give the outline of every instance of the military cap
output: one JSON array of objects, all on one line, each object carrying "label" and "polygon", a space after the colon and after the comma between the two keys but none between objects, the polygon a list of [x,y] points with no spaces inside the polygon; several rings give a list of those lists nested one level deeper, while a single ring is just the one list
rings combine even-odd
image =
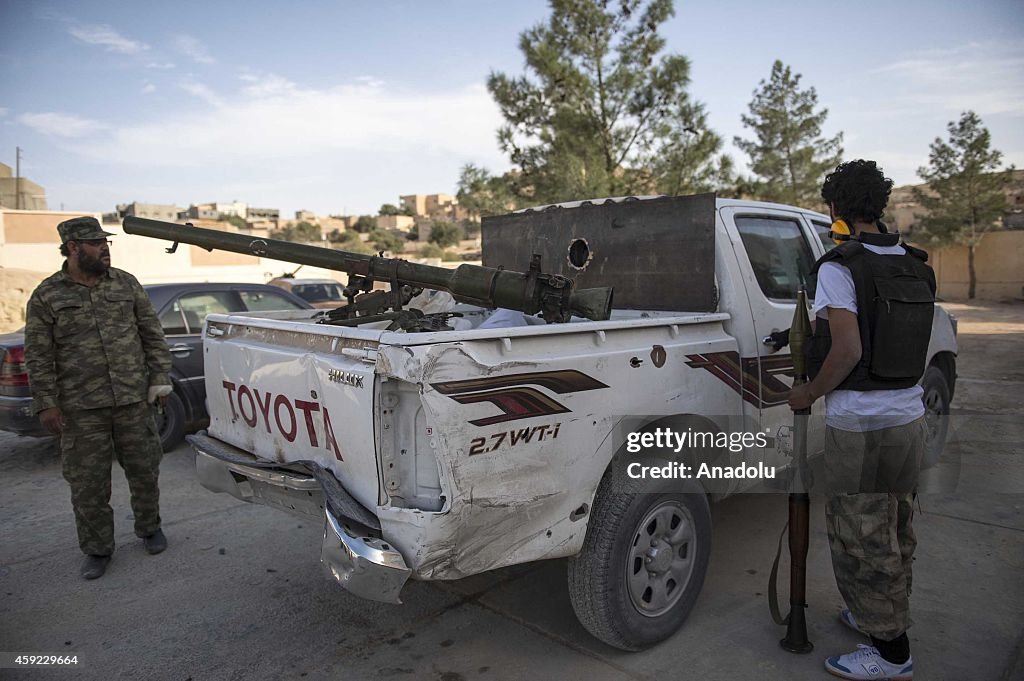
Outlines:
[{"label": "military cap", "polygon": [[102,230],[99,221],[92,217],[85,216],[73,218],[62,222],[56,227],[63,243],[67,243],[70,240],[78,241],[104,239],[108,236],[112,236],[114,234]]}]

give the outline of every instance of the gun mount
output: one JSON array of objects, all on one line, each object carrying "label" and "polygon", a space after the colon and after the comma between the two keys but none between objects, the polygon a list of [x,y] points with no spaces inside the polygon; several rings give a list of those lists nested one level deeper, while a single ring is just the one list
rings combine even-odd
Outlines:
[{"label": "gun mount", "polygon": [[[123,224],[125,233],[172,241],[173,245],[166,250],[172,254],[180,242],[211,250],[218,249],[344,272],[351,275],[345,293],[348,303],[328,313],[324,323],[348,324],[389,319],[398,327],[410,330],[436,330],[434,323],[419,324],[416,320],[424,316],[417,310],[402,310],[423,289],[447,291],[456,301],[492,308],[508,308],[528,314],[540,313],[547,323],[568,322],[573,315],[599,321],[609,319],[614,289],[607,287],[576,290],[574,281],[564,276],[540,272],[540,255],[534,255],[527,273],[465,264],[453,269],[412,263],[405,260],[360,254],[266,238],[254,238],[246,235],[136,217],[125,217]],[[377,281],[391,285],[388,291],[372,290]]]}]

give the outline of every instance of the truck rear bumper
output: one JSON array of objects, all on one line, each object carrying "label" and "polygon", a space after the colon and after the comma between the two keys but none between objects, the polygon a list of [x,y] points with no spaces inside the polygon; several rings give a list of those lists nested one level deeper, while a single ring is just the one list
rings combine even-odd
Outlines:
[{"label": "truck rear bumper", "polygon": [[347,590],[356,595],[367,599],[400,604],[400,592],[411,573],[401,554],[382,539],[356,536],[329,511],[325,511],[326,518],[321,555],[321,562],[329,574]]},{"label": "truck rear bumper", "polygon": [[385,539],[366,535],[380,532],[379,520],[347,494],[330,472],[317,467],[309,475],[295,470],[295,464],[286,469],[257,459],[242,450],[200,433],[187,438],[196,452],[196,470],[201,484],[210,491],[227,493],[241,500],[265,505],[306,517],[325,518],[320,560],[328,573],[347,590],[362,598],[400,604],[400,592],[411,573],[402,555]]}]

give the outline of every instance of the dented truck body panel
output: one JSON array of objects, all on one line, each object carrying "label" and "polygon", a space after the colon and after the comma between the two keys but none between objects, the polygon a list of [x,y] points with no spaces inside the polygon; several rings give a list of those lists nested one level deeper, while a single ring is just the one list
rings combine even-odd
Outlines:
[{"label": "dented truck body panel", "polygon": [[[727,414],[739,409],[738,394],[717,389],[714,375],[687,367],[687,354],[736,352],[736,343],[721,327],[728,315],[712,313],[553,326],[411,335],[389,332],[347,334],[360,330],[325,327],[325,338],[299,340],[278,321],[210,315],[210,327],[224,332],[207,341],[208,383],[212,415],[208,435],[279,464],[311,460],[332,471],[350,494],[380,518],[381,535],[401,552],[415,579],[455,579],[512,564],[576,554],[585,538],[588,517],[585,512],[614,453],[612,433],[622,416],[697,412]],[[373,360],[351,358],[353,351],[372,346]],[[642,402],[630,385],[645,384]],[[536,410],[525,414],[502,411],[518,407]],[[450,342],[422,342],[431,334]]]}]

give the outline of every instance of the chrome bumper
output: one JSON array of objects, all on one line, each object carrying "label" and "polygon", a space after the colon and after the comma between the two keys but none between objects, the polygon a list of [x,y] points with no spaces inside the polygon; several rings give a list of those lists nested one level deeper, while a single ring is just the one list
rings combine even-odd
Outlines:
[{"label": "chrome bumper", "polygon": [[362,536],[351,528],[356,526],[335,515],[325,501],[324,487],[317,478],[292,472],[246,465],[237,461],[226,461],[210,452],[236,457],[240,454],[224,443],[214,443],[206,436],[189,436],[189,440],[196,452],[196,469],[200,483],[210,491],[227,493],[241,500],[269,506],[306,517],[325,518],[324,532],[321,550],[321,561],[327,572],[347,590],[360,597],[383,602],[400,603],[400,592],[411,573],[402,555],[384,539]]},{"label": "chrome bumper", "polygon": [[197,448],[196,468],[200,484],[210,491],[227,493],[243,501],[258,503],[303,516],[320,517],[324,511],[324,501],[320,483],[314,477],[261,469],[223,461]]},{"label": "chrome bumper", "polygon": [[367,599],[400,604],[400,592],[411,573],[401,554],[383,539],[355,536],[329,512],[325,511],[326,520],[321,555],[321,563],[332,577],[351,593]]}]

